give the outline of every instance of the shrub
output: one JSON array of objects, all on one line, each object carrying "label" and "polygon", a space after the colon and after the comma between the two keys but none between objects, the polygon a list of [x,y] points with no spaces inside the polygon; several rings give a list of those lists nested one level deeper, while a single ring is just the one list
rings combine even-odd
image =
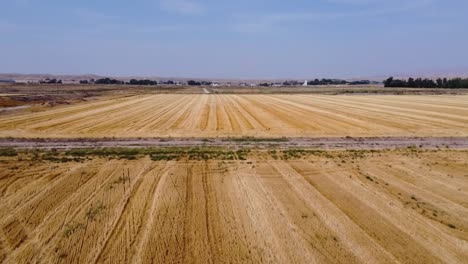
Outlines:
[{"label": "shrub", "polygon": [[0,151],[0,156],[6,157],[10,157],[17,156],[18,154],[16,150],[12,148],[1,148]]}]

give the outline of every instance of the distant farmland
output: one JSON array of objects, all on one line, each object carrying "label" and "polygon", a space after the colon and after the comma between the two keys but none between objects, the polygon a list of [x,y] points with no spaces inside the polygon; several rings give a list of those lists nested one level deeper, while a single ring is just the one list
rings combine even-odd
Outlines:
[{"label": "distant farmland", "polygon": [[0,117],[0,136],[25,137],[202,137],[248,136],[255,137],[328,137],[351,136],[355,137],[384,136],[468,136],[468,95],[458,95],[421,96],[415,95],[402,96],[392,95],[384,96],[380,95],[362,96],[288,95],[200,95],[160,94],[158,95],[142,95],[110,99],[59,107],[35,113]]}]

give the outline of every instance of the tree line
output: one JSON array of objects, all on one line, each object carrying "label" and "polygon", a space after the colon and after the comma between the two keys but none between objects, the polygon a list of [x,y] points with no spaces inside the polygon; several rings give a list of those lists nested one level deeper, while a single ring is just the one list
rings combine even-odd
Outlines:
[{"label": "tree line", "polygon": [[[143,85],[147,86],[158,85],[166,85],[185,84],[191,86],[209,86],[213,84],[213,82],[200,80],[201,81],[190,80],[185,83],[177,82],[171,80],[167,81],[160,81],[144,79],[142,80],[132,79],[127,82],[115,79],[107,78],[102,78],[96,80],[92,79],[88,81],[89,80],[81,80],[79,84],[93,84],[116,85]],[[367,85],[378,82],[372,82],[368,80],[353,81],[349,81],[338,79],[324,79],[316,79],[309,81],[307,81],[307,85],[311,86],[326,85]],[[293,80],[288,81],[271,83],[263,83],[257,84],[260,86],[301,86],[305,84],[301,81]]]},{"label": "tree line", "polygon": [[[89,80],[84,80],[80,81],[80,84],[95,84],[116,85],[121,85],[125,84],[132,85],[140,85],[151,86],[161,84],[159,85],[165,84],[172,85],[176,84],[176,82],[171,80],[167,81],[160,81],[144,79],[143,80],[131,79],[131,80],[127,82],[115,79],[107,78],[103,78],[101,79],[93,80],[87,81]],[[211,85],[212,83],[213,82],[205,81],[199,81],[189,80],[186,85],[194,86],[207,85]]]},{"label": "tree line", "polygon": [[80,81],[80,84],[89,84],[93,83],[96,84],[115,85],[121,85],[125,84],[132,85],[144,85],[148,86],[153,85],[158,85],[158,82],[154,80],[142,79],[144,80],[131,79],[131,80],[127,82],[115,79],[107,78],[101,78],[103,79],[98,79],[94,81],[93,80],[89,81],[85,80]]},{"label": "tree line", "polygon": [[[330,85],[368,85],[377,82],[372,82],[368,80],[351,81],[351,82],[345,80],[337,79],[328,79],[322,78],[324,79],[316,79],[308,81],[307,80],[307,85],[309,86]],[[273,86],[301,86],[305,84],[303,82],[295,81],[283,81],[285,82],[269,83],[260,83],[259,86],[266,86],[264,87]]]},{"label": "tree line", "polygon": [[189,80],[187,83],[188,85],[193,86],[202,86],[200,85],[208,86],[213,84],[213,82],[207,81],[199,81]]},{"label": "tree line", "polygon": [[455,78],[451,79],[445,78],[439,78],[434,81],[433,79],[412,78],[404,79],[395,79],[391,77],[384,81],[384,87],[399,87],[406,88],[404,87],[411,88],[450,88],[455,89],[464,88],[468,88],[468,78],[465,79],[461,78]]},{"label": "tree line", "polygon": [[131,79],[131,80],[127,82],[115,79],[107,78],[103,78],[101,79],[88,81],[86,80],[80,81],[80,84],[88,84],[92,83],[97,84],[105,84],[110,85],[115,84],[120,85],[124,84],[133,85],[143,85],[148,86],[162,84],[174,84],[174,82],[173,81],[163,82],[159,82],[155,80],[141,79],[143,80]]},{"label": "tree line", "polygon": [[315,79],[311,81],[307,81],[309,82],[307,84],[311,86],[324,85],[344,85],[348,83],[344,80],[336,79],[325,79],[326,78],[319,80],[320,79]]},{"label": "tree line", "polygon": [[93,83],[98,84],[108,84],[106,85],[115,84],[125,84],[125,82],[123,81],[118,80],[114,79],[106,78],[101,78],[103,79],[98,79]]},{"label": "tree line", "polygon": [[42,80],[40,80],[39,83],[44,84],[62,84],[62,80],[52,79],[46,78],[48,79]]}]

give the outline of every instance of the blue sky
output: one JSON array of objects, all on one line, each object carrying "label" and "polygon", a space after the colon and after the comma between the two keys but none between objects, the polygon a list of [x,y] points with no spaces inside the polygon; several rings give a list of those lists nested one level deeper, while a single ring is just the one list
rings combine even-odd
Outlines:
[{"label": "blue sky", "polygon": [[464,0],[242,0],[235,1],[219,0],[76,0],[0,0],[0,72],[74,74],[92,73],[105,75],[124,76],[134,75],[143,76],[234,78],[304,78],[337,77],[341,78],[381,76],[400,74],[415,74],[463,72],[468,74],[468,1]]}]

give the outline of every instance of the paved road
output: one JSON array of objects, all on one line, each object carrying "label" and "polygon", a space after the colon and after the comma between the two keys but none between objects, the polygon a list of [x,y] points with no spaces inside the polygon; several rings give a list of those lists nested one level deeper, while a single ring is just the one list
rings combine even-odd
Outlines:
[{"label": "paved road", "polygon": [[414,137],[408,138],[399,137],[377,138],[351,138],[299,138],[265,139],[249,139],[243,138],[239,139],[219,138],[156,138],[134,139],[80,139],[76,138],[64,139],[16,139],[6,138],[0,139],[0,148],[8,147],[22,149],[34,148],[43,149],[52,149],[50,148],[62,149],[108,147],[120,147],[129,148],[152,147],[198,147],[202,146],[211,147],[228,147],[237,148],[248,147],[264,149],[269,148],[276,148],[280,149],[295,148],[334,149],[377,149],[404,148],[414,146],[429,149],[443,148],[468,149],[468,137],[452,138],[418,138]]}]

